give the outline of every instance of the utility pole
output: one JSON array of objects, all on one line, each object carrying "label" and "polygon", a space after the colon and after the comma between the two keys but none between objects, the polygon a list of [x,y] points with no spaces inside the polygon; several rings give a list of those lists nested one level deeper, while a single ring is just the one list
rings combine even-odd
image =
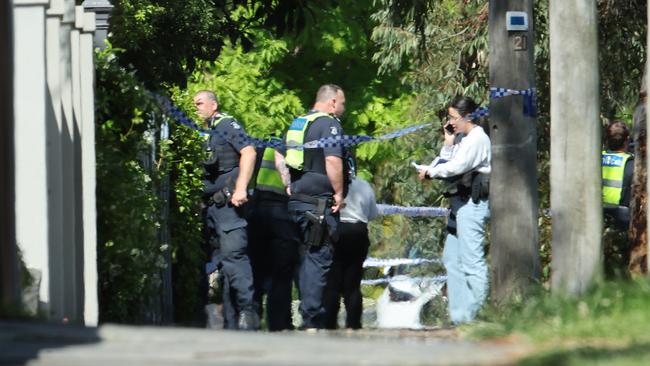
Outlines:
[{"label": "utility pole", "polygon": [[570,295],[578,295],[584,292],[599,274],[601,264],[602,230],[603,224],[601,174],[601,123],[599,117],[599,76],[598,59],[597,4],[595,0],[570,1],[560,0],[551,0],[549,8],[550,29],[551,81],[551,194],[552,228],[552,292]]},{"label": "utility pole", "polygon": [[[492,171],[490,181],[491,230],[490,234],[492,266],[492,298],[498,303],[524,294],[528,286],[540,278],[540,269],[538,238],[538,200],[537,177],[537,135],[536,118],[529,113],[524,114],[524,96],[508,96],[490,101],[490,136],[492,143]],[[512,89],[533,89],[535,80],[534,61],[533,0],[494,0],[489,2],[489,33],[490,55],[489,74],[490,86]]]}]

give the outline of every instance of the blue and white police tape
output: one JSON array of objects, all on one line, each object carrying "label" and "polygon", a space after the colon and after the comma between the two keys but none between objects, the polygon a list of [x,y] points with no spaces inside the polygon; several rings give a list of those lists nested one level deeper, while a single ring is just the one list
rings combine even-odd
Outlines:
[{"label": "blue and white police tape", "polygon": [[522,89],[520,90],[516,89],[512,89],[497,87],[490,87],[490,99],[496,99],[512,95],[521,95],[524,97],[523,110],[523,115],[531,117],[536,117],[537,112],[536,103],[536,88]]},{"label": "blue and white police tape", "polygon": [[531,96],[535,95],[535,88],[524,89],[518,90],[520,89],[512,89],[497,87],[490,87],[490,98],[495,99],[511,95],[518,95]]},{"label": "blue and white police tape", "polygon": [[175,120],[179,123],[185,126],[197,131],[201,133],[205,133],[206,131],[200,128],[193,120],[188,117],[176,106],[167,98],[158,94],[151,93],[158,102],[162,108],[164,113],[169,114]]},{"label": "blue and white police tape", "polygon": [[371,141],[380,141],[400,137],[414,132],[432,125],[431,123],[407,127],[378,137],[374,137],[362,135],[345,135],[328,137],[302,144],[286,144],[282,141],[277,139],[265,140],[254,138],[244,133],[233,134],[221,133],[214,131],[208,131],[199,127],[196,123],[184,113],[168,99],[160,95],[152,93],[153,97],[158,101],[162,108],[164,113],[168,114],[179,123],[185,126],[197,131],[203,135],[216,134],[220,137],[226,139],[239,139],[256,147],[266,148],[281,149],[285,147],[295,149],[336,147],[341,146],[348,147]]},{"label": "blue and white police tape", "polygon": [[[313,141],[308,142],[304,144],[304,148],[325,148],[342,146],[347,147],[357,145],[366,142],[387,140],[407,135],[433,125],[430,123],[423,124],[405,128],[382,135],[378,137],[374,137],[362,135],[352,135],[332,136]],[[293,148],[295,146],[287,146]]]},{"label": "blue and white police tape", "polygon": [[225,133],[209,132],[216,133],[222,138],[227,139],[232,137],[242,139],[246,142],[257,147],[267,148],[268,147],[278,150],[284,148],[299,149],[297,150],[305,149],[326,148],[337,147],[341,146],[346,147],[358,145],[362,143],[374,141],[380,141],[399,137],[407,135],[424,128],[431,126],[431,124],[424,124],[413,126],[398,130],[378,137],[374,137],[362,135],[345,135],[328,137],[300,144],[290,142],[286,144],[280,139],[263,140],[251,137],[243,133],[235,135],[229,135]]},{"label": "blue and white police tape", "polygon": [[441,217],[448,216],[449,212],[449,209],[440,207],[414,207],[400,206],[381,204],[377,204],[378,212],[381,215],[400,215],[418,217]]},{"label": "blue and white police tape", "polygon": [[361,280],[361,285],[375,285],[388,284],[396,282],[406,281],[425,282],[442,283],[447,281],[447,275],[439,275],[441,276],[427,277],[419,277],[397,276],[389,278],[385,278],[366,280]]},{"label": "blue and white police tape", "polygon": [[474,112],[470,113],[467,117],[468,120],[475,120],[482,117],[488,117],[489,115],[489,109],[486,107],[478,107]]},{"label": "blue and white police tape", "polygon": [[426,263],[441,263],[440,259],[409,258],[397,258],[385,259],[368,257],[364,262],[363,265],[364,268],[377,267],[391,267],[399,265],[418,265]]}]

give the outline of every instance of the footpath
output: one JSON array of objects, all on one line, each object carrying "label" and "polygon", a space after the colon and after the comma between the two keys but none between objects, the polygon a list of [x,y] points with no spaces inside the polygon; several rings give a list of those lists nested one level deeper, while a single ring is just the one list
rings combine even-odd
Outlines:
[{"label": "footpath", "polygon": [[366,330],[352,332],[344,331],[294,332],[271,333],[261,332],[239,332],[190,328],[105,325],[95,328],[37,323],[24,323],[0,322],[0,365],[61,366],[100,366],[235,365],[405,365],[515,365],[517,360],[526,353],[526,346],[507,342],[475,342],[458,339],[454,330],[412,331]]}]

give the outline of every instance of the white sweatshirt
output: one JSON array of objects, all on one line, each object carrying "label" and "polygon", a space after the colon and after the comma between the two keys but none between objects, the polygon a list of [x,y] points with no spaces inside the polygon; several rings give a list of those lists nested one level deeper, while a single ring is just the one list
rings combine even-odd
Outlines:
[{"label": "white sweatshirt", "polygon": [[491,144],[489,138],[480,126],[474,126],[470,132],[457,144],[442,147],[439,157],[448,161],[434,166],[428,166],[426,174],[432,178],[445,178],[463,174],[473,170],[483,174],[489,174],[491,171]]}]

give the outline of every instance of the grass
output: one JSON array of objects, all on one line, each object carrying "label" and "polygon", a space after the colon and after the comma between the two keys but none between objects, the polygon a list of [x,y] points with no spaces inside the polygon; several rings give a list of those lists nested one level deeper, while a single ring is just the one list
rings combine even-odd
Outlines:
[{"label": "grass", "polygon": [[599,365],[629,366],[646,365],[650,365],[650,343],[637,343],[622,347],[602,347],[604,348],[590,346],[544,352],[524,359],[520,361],[519,365],[524,366],[540,366],[544,365],[565,366]]},{"label": "grass", "polygon": [[529,340],[535,350],[529,357],[521,360],[520,364],[528,366],[545,365],[650,365],[650,282],[646,279],[624,280],[602,282],[597,284],[583,296],[576,298],[553,296],[544,290],[517,304],[508,306],[508,311],[496,309],[488,310],[484,315],[486,321],[471,325],[464,329],[473,337],[482,338],[496,338],[510,336],[517,336]]}]

